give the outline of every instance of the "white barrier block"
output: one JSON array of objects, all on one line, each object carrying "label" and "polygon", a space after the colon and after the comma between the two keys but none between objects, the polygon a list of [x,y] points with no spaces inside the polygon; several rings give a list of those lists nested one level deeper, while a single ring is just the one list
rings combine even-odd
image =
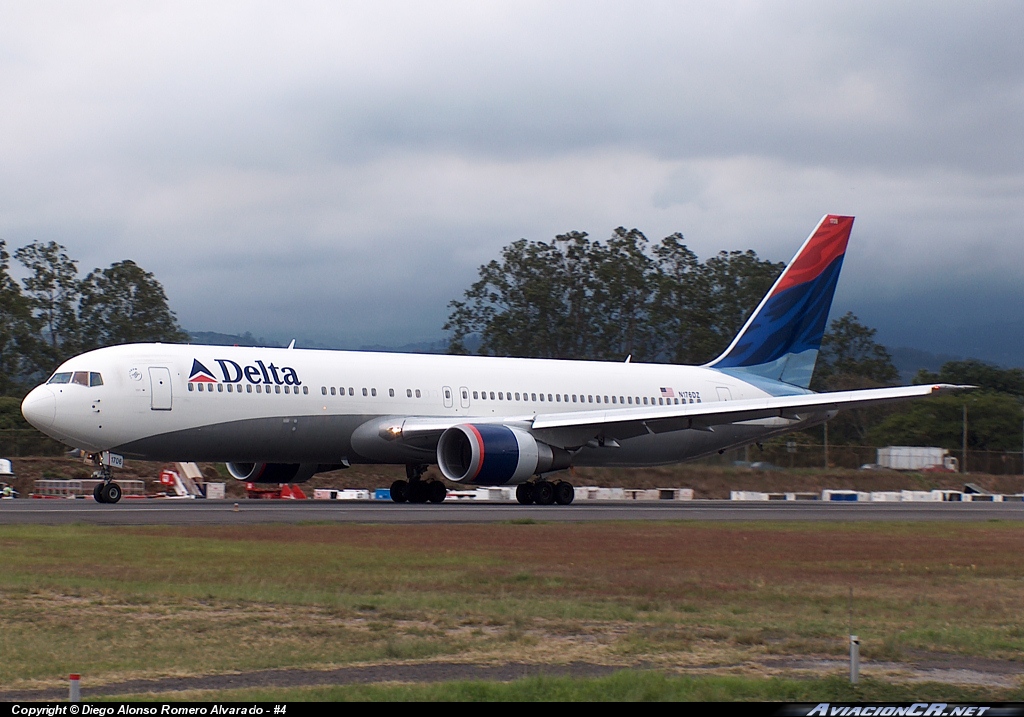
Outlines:
[{"label": "white barrier block", "polygon": [[925,491],[903,490],[901,496],[902,501],[924,502],[935,501],[942,501],[943,497],[941,491],[934,490],[932,491]]},{"label": "white barrier block", "polygon": [[765,501],[769,500],[769,494],[764,492],[752,491],[730,491],[730,500],[743,501]]},{"label": "white barrier block", "polygon": [[870,502],[898,502],[902,501],[902,495],[901,491],[872,491],[870,494]]}]

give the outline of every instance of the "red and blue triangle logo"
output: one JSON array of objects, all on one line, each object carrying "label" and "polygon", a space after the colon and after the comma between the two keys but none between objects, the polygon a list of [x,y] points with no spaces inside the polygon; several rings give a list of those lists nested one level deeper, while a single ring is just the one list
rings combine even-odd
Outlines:
[{"label": "red and blue triangle logo", "polygon": [[200,362],[194,358],[190,377],[188,383],[218,383],[211,371]]}]

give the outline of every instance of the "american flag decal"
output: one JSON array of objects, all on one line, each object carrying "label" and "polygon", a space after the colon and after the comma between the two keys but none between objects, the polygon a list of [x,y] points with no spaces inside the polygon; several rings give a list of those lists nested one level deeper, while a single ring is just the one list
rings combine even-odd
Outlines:
[{"label": "american flag decal", "polygon": [[663,397],[667,397],[671,398],[675,396],[673,389],[671,388],[662,387],[660,390]]}]

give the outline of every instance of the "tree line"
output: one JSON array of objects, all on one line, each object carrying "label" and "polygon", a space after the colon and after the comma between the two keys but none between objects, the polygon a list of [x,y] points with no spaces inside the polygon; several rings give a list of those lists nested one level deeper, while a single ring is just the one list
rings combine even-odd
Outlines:
[{"label": "tree line", "polygon": [[12,256],[4,240],[0,240],[0,395],[17,396],[46,377],[64,360],[83,351],[121,343],[155,341],[185,341],[189,336],[180,329],[162,286],[153,275],[130,260],[119,261],[104,269],[97,268],[80,278],[77,261],[69,256],[65,247],[55,242],[34,242],[13,251],[13,260],[21,265],[24,276],[20,281],[11,274]]},{"label": "tree line", "polygon": [[[445,329],[450,333],[449,352],[502,356],[623,361],[630,356],[636,361],[699,364],[712,360],[725,349],[786,266],[759,258],[753,250],[722,251],[702,262],[686,245],[678,232],[654,244],[638,230],[619,227],[604,243],[576,230],[547,242],[522,239],[503,247],[499,257],[479,267],[478,278],[459,299],[451,301]],[[1024,395],[1024,370],[998,368],[977,360],[947,362],[938,373],[920,372],[913,380],[918,383],[938,382],[975,385],[981,388],[962,396],[946,396],[905,404],[843,412],[829,423],[830,442],[863,445],[936,445],[956,450],[962,443],[964,403],[972,417],[968,424],[968,448],[982,450],[1021,450]],[[876,332],[849,312],[831,321],[824,335],[811,386],[815,391],[844,390],[898,385],[901,378],[888,350],[875,339]]]},{"label": "tree line", "polygon": [[451,332],[450,352],[467,353],[467,338],[476,336],[480,342],[478,352],[485,355],[602,360],[666,361],[676,363],[701,363],[712,358],[723,349],[779,275],[785,265],[760,259],[753,251],[724,251],[703,262],[684,244],[682,234],[672,234],[653,247],[641,231],[619,227],[606,242],[592,241],[586,233],[576,231],[557,236],[550,242],[519,240],[503,248],[500,258],[479,267],[479,279],[465,293],[463,299],[450,302],[451,313],[444,329]]}]

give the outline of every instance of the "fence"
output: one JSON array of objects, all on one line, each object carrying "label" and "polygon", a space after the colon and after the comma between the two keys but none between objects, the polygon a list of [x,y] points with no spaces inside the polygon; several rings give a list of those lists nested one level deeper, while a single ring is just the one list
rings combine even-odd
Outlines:
[{"label": "fence", "polygon": [[[802,444],[784,441],[774,441],[765,444],[763,451],[755,446],[727,451],[723,454],[703,459],[704,463],[714,465],[731,465],[736,461],[762,462],[781,468],[823,468],[826,464],[825,449],[822,444]],[[962,468],[966,467],[966,472],[1000,475],[1022,475],[1022,452],[967,450],[966,462],[962,450],[950,450],[949,455],[958,459]],[[855,469],[867,464],[877,463],[877,446],[829,445],[827,451],[828,467]]]}]

